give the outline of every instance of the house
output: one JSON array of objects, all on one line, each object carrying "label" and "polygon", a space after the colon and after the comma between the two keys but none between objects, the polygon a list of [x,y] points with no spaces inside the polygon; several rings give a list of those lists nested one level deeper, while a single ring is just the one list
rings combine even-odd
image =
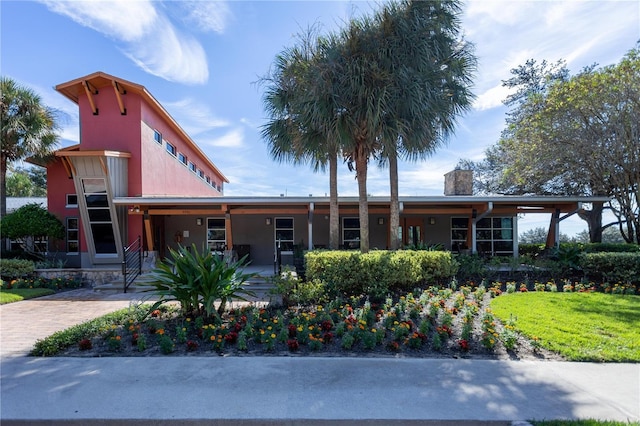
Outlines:
[{"label": "house", "polygon": [[[54,161],[46,165],[48,181],[48,209],[65,221],[67,236],[63,246],[58,248],[69,266],[88,268],[122,264],[123,248],[140,236],[145,251],[163,257],[169,248],[185,245],[221,252],[229,250],[241,257],[247,254],[253,265],[272,265],[278,252],[286,262],[296,245],[309,249],[329,246],[329,197],[233,197],[224,195],[224,184],[229,181],[179,125],[143,86],[100,72],[57,85],[56,90],[78,105],[81,131],[79,144],[56,151]],[[548,244],[557,243],[558,227],[561,220],[577,212],[583,203],[609,200],[601,197],[478,197],[471,194],[471,171],[455,170],[445,175],[445,196],[400,197],[400,218],[403,243],[409,245],[441,244],[449,250],[477,252],[503,256],[517,256],[517,214],[533,212],[552,213]],[[383,249],[389,246],[389,197],[369,197],[370,247]],[[357,197],[341,197],[339,201],[341,244],[344,248],[358,248],[360,235]]]}]

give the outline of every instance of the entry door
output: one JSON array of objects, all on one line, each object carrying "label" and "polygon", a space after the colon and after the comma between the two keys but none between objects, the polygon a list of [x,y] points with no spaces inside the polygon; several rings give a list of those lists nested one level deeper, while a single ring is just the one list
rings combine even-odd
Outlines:
[{"label": "entry door", "polygon": [[416,247],[424,243],[424,229],[423,225],[424,221],[420,218],[406,218],[402,221],[403,223],[402,235],[403,237],[403,244],[406,246],[412,246]]}]

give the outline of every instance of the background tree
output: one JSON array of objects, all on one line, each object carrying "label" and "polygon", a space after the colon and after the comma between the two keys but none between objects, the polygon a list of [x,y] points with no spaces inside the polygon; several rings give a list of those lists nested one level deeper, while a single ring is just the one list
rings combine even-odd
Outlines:
[{"label": "background tree", "polygon": [[7,196],[10,197],[46,197],[46,170],[41,168],[13,168],[9,165],[9,170],[6,178]]},{"label": "background tree", "polygon": [[46,251],[47,238],[62,239],[65,235],[65,228],[61,221],[55,216],[38,204],[33,203],[22,206],[4,217],[0,221],[0,232],[5,238],[9,238],[18,242],[24,251],[37,257],[44,258],[43,251]]},{"label": "background tree", "polygon": [[43,157],[50,153],[58,142],[56,116],[54,110],[42,104],[41,98],[32,90],[19,86],[14,80],[4,77],[0,77],[0,116],[1,120],[0,139],[1,144],[0,151],[0,217],[4,217],[6,213],[6,178],[9,163],[32,156]]},{"label": "background tree", "polygon": [[[615,199],[609,207],[618,217],[618,228],[627,242],[640,241],[640,221],[638,213],[640,198],[640,73],[639,49],[637,45],[623,57],[619,64],[598,68],[591,66],[571,78],[565,78],[563,72],[555,75],[547,70],[546,84],[542,91],[526,91],[508,117],[507,126],[499,142],[488,150],[486,160],[479,165],[479,175],[492,181],[484,187],[506,194],[605,195]],[[602,235],[602,219],[603,205],[594,203],[591,210],[583,210],[578,214],[588,223],[591,242],[600,242]],[[482,174],[488,167],[494,167],[496,171]]]},{"label": "background tree", "polygon": [[[528,230],[520,234],[518,238],[518,242],[525,244],[545,244],[547,239],[547,230],[543,227],[537,227]],[[572,240],[565,233],[559,233],[559,242],[568,242]]]}]

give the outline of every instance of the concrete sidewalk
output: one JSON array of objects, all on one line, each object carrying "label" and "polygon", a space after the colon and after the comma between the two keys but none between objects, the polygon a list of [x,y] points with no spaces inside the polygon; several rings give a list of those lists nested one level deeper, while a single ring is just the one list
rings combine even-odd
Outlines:
[{"label": "concrete sidewalk", "polygon": [[192,420],[213,419],[231,424],[246,421],[279,421],[283,424],[297,424],[312,420],[353,420],[355,424],[368,420],[378,420],[385,424],[414,420],[447,421],[505,422],[536,419],[579,419],[592,418],[626,421],[640,421],[640,365],[444,359],[278,357],[33,358],[13,358],[2,360],[1,385],[1,419],[4,426],[8,420],[23,420],[25,425],[37,420],[73,420],[90,425],[97,419],[128,420]]},{"label": "concrete sidewalk", "polygon": [[0,366],[0,421],[3,426],[15,424],[121,424],[150,425],[171,424],[264,425],[287,424],[293,425],[350,424],[510,425],[512,421],[536,419],[579,419],[590,418],[640,422],[640,364],[604,364],[557,362],[442,359],[327,357],[234,357],[36,358],[26,356],[36,339],[43,338],[56,331],[137,302],[141,294],[101,294],[86,290],[76,290],[44,298],[0,306],[1,359]]}]

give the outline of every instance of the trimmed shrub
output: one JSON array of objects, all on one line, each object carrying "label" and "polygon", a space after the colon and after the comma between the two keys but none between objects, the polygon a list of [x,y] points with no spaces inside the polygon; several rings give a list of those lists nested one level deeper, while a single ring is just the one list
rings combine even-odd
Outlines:
[{"label": "trimmed shrub", "polygon": [[33,261],[29,260],[19,259],[6,259],[2,258],[4,259],[0,259],[0,275],[4,278],[10,279],[24,277],[29,275],[33,273],[35,269],[35,265]]},{"label": "trimmed shrub", "polygon": [[581,267],[590,280],[601,280],[602,282],[636,284],[640,284],[640,253],[628,253],[622,252],[614,253],[600,252],[598,253],[586,253],[581,256]]},{"label": "trimmed shrub", "polygon": [[447,280],[456,274],[458,265],[449,252],[433,251],[385,251],[379,250],[364,254],[354,251],[316,251],[308,252],[305,256],[307,279],[312,280],[318,280],[325,283],[329,296],[354,296],[367,295],[377,298],[385,297],[390,291],[411,291],[414,287],[429,283],[439,282]]}]

